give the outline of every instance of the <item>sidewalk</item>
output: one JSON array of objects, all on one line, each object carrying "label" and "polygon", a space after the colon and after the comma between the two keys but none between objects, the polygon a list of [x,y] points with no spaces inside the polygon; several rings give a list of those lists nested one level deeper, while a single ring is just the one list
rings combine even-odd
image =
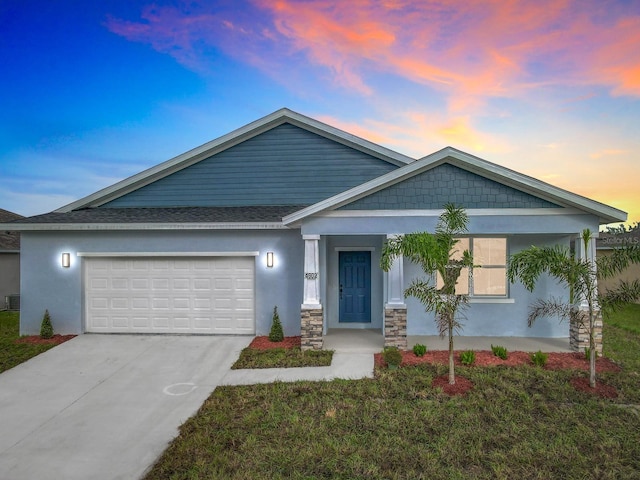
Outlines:
[{"label": "sidewalk", "polygon": [[353,379],[373,378],[374,360],[372,353],[347,353],[335,352],[330,366],[324,367],[309,367],[229,370],[221,380],[220,385],[244,385],[261,384],[277,382],[314,381],[318,381],[338,379]]}]

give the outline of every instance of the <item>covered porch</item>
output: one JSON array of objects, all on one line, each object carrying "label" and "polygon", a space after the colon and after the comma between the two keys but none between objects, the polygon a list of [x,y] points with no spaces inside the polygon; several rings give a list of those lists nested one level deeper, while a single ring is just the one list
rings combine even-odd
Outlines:
[{"label": "covered porch", "polygon": [[[569,337],[555,338],[529,337],[468,336],[454,336],[454,350],[471,350],[475,351],[490,350],[492,345],[501,345],[511,352],[515,351],[534,352],[538,351],[547,352],[574,352],[570,345]],[[384,347],[384,337],[380,331],[368,329],[329,329],[323,337],[323,348],[327,350],[333,350],[340,353],[379,353]],[[412,349],[415,344],[421,344],[426,345],[429,351],[440,350],[448,350],[448,339],[437,336],[410,335],[406,337],[408,349]]]}]

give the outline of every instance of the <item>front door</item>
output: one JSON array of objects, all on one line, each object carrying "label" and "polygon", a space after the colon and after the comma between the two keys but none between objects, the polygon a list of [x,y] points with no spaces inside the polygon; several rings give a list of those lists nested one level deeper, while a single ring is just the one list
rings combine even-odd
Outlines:
[{"label": "front door", "polygon": [[371,253],[368,251],[343,251],[339,253],[339,322],[344,323],[371,323]]}]

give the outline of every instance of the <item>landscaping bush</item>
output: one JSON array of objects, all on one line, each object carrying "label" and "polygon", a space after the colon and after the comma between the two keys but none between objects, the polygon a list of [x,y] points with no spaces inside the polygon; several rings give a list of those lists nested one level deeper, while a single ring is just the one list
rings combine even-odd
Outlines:
[{"label": "landscaping bush", "polygon": [[497,346],[491,345],[491,349],[494,355],[502,359],[502,360],[506,360],[508,356],[508,353],[506,348],[502,346]]},{"label": "landscaping bush", "polygon": [[277,310],[277,306],[274,306],[271,329],[269,335],[269,340],[272,342],[280,342],[284,340],[284,334]]},{"label": "landscaping bush", "polygon": [[531,354],[531,359],[534,365],[541,367],[543,367],[547,364],[548,354],[544,353],[540,350],[536,352]]},{"label": "landscaping bush", "polygon": [[397,347],[385,347],[382,354],[383,358],[387,365],[393,368],[399,366],[402,361],[402,355],[400,351],[399,351]]},{"label": "landscaping bush", "polygon": [[49,312],[46,309],[41,325],[40,333],[40,337],[44,339],[49,339],[53,337],[54,333]]},{"label": "landscaping bush", "polygon": [[413,352],[416,356],[421,357],[425,355],[427,350],[426,346],[421,344],[417,344],[413,346]]},{"label": "landscaping bush", "polygon": [[467,365],[472,365],[475,361],[475,352],[470,350],[459,353],[461,354],[460,355],[460,360],[462,364]]}]

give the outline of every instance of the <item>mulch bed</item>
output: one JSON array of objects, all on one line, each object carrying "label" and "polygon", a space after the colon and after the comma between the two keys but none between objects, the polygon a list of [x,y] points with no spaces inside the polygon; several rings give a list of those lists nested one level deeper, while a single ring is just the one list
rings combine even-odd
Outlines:
[{"label": "mulch bed", "polygon": [[[533,365],[529,353],[519,351],[509,352],[506,360],[502,360],[490,351],[475,351],[475,361],[473,365],[481,367],[490,366],[506,366],[513,367],[521,365]],[[572,370],[589,371],[589,362],[583,353],[577,352],[559,353],[553,352],[548,354],[547,362],[544,368],[550,370],[568,369]],[[411,351],[401,351],[403,359],[400,366],[418,365],[426,363],[448,365],[448,351],[430,351],[420,358]],[[576,377],[571,380],[572,386],[577,390],[604,398],[616,398],[618,394],[616,388],[605,384],[600,381],[596,382],[596,388],[591,388],[587,377]],[[442,388],[444,393],[451,396],[458,395],[463,396],[473,388],[473,382],[456,374],[456,384],[451,386],[448,382],[448,375],[433,378],[432,386]],[[617,372],[622,369],[610,359],[601,357],[596,359],[596,373]],[[381,353],[376,353],[374,357],[376,367],[386,367]],[[461,366],[460,357],[460,351],[454,351],[455,366]]]},{"label": "mulch bed", "polygon": [[585,377],[576,377],[571,379],[571,383],[574,388],[579,391],[587,393],[592,395],[596,395],[602,398],[610,398],[608,399],[616,398],[618,395],[616,387],[604,384],[601,380],[596,381],[596,385],[595,388],[591,388],[589,384],[589,378]]},{"label": "mulch bed", "polygon": [[[502,360],[490,351],[475,351],[476,360],[472,366],[504,366],[533,365],[529,353],[519,351],[509,352],[507,360]],[[579,352],[570,352],[566,353],[549,353],[545,369],[554,370],[567,369],[589,371],[589,363],[584,354]],[[418,357],[411,351],[401,351],[403,359],[400,366],[415,365],[426,363],[448,365],[448,350],[429,351],[422,357]],[[600,357],[596,362],[596,373],[621,371],[619,366],[609,359]],[[377,353],[375,357],[375,365],[384,368],[385,364],[381,354]],[[454,351],[455,366],[462,365],[459,358],[460,351]]]},{"label": "mulch bed", "polygon": [[456,375],[454,385],[449,384],[448,375],[443,375],[433,379],[432,384],[432,388],[442,388],[444,393],[450,396],[457,396],[455,395],[463,396],[474,387],[472,382],[464,377]]},{"label": "mulch bed", "polygon": [[48,339],[44,339],[37,335],[29,336],[23,336],[15,340],[16,345],[17,344],[23,343],[30,344],[58,345],[67,341],[75,337],[77,335],[63,335],[55,334],[52,338]]},{"label": "mulch bed", "polygon": [[256,336],[253,340],[249,346],[249,348],[260,350],[265,350],[279,348],[283,348],[287,349],[299,347],[301,346],[301,336],[285,337],[283,341],[279,342],[271,342],[267,336]]}]

